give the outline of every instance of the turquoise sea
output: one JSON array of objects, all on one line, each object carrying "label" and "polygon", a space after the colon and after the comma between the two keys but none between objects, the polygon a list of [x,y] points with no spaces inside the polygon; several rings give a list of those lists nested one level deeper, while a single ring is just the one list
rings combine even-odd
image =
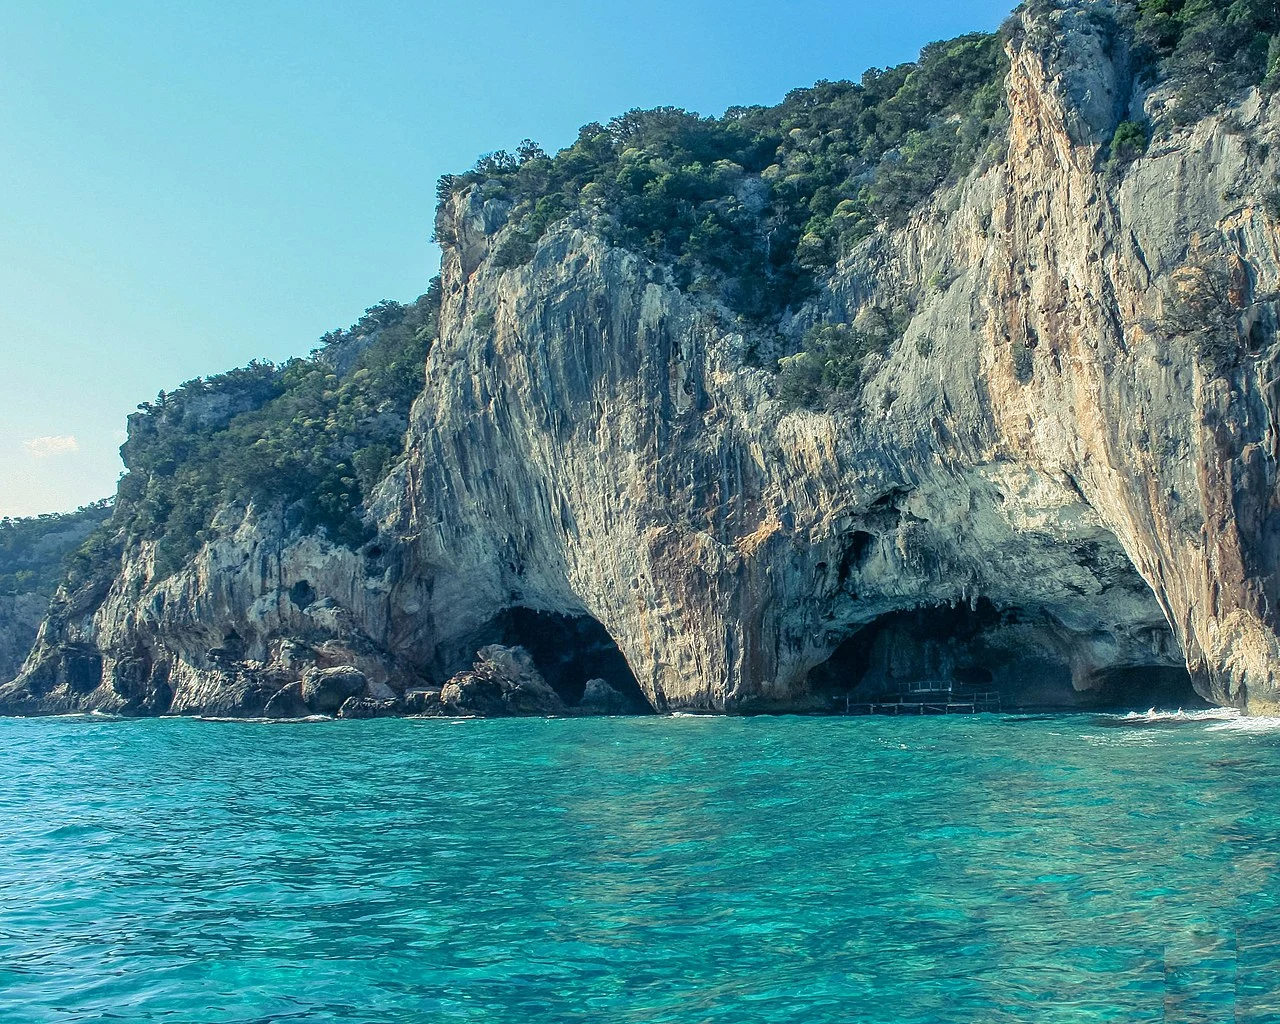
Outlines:
[{"label": "turquoise sea", "polygon": [[1280,1022],[1280,723],[1221,720],[982,715],[916,719],[714,718],[253,723],[77,718],[0,721],[0,1021],[9,1022],[580,1022]]}]

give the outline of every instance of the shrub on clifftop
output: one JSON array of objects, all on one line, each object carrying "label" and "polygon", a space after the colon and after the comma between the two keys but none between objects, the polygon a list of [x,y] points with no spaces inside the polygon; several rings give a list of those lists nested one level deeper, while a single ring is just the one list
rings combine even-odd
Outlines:
[{"label": "shrub on clifftop", "polygon": [[212,516],[226,502],[247,501],[281,508],[290,527],[323,532],[334,542],[355,546],[367,538],[361,505],[391,466],[402,447],[409,406],[421,390],[425,356],[438,328],[439,282],[410,306],[388,301],[372,306],[352,328],[327,333],[309,359],[293,359],[281,365],[261,362],[211,378],[188,381],[178,389],[138,408],[122,453],[128,472],[121,481],[113,529],[122,529],[130,540],[151,539],[157,541],[157,576],[174,572],[210,535]]},{"label": "shrub on clifftop", "polygon": [[575,143],[552,157],[527,141],[516,154],[488,153],[468,173],[442,178],[438,194],[443,201],[468,186],[513,203],[512,229],[493,258],[503,269],[528,261],[539,238],[556,222],[581,210],[606,239],[667,266],[679,287],[714,295],[743,316],[768,320],[809,293],[815,278],[881,224],[898,225],[938,188],[962,175],[1001,131],[1004,121],[1003,80],[1008,66],[1000,36],[975,33],[926,46],[917,62],[867,72],[859,82],[825,82],[793,91],[776,107],[732,107],[720,118],[703,117],[674,107],[631,111],[608,122],[583,126]]},{"label": "shrub on clifftop", "polygon": [[1135,37],[1139,60],[1176,89],[1172,116],[1176,122],[1188,123],[1199,119],[1248,86],[1280,82],[1280,7],[1272,0],[1233,0],[1228,4],[1218,0],[1138,0],[1136,5]]}]

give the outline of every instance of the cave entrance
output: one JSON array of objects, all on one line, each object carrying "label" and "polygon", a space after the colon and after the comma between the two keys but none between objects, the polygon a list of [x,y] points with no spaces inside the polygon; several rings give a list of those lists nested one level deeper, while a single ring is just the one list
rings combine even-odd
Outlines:
[{"label": "cave entrance", "polygon": [[1005,710],[1146,710],[1150,708],[1196,708],[1208,706],[1195,692],[1185,667],[1166,663],[1110,669],[1097,674],[1088,690],[1077,690],[1073,684],[1070,651],[1082,639],[1041,611],[997,607],[984,598],[970,605],[925,607],[888,613],[861,627],[843,641],[826,661],[809,671],[808,684],[812,695],[838,709],[848,697],[855,702],[918,698],[909,694],[934,690],[968,694],[997,693]]},{"label": "cave entrance", "polygon": [[1016,617],[995,607],[989,600],[981,599],[973,605],[925,607],[888,613],[861,627],[842,642],[827,660],[810,671],[808,681],[812,693],[839,699],[855,693],[873,698],[886,698],[933,685],[961,690],[991,690],[996,682],[998,668],[1008,659],[984,649],[980,638]]},{"label": "cave entrance", "polygon": [[571,616],[519,607],[508,610],[503,631],[503,644],[524,646],[547,682],[568,705],[575,706],[582,700],[587,681],[601,678],[621,695],[634,713],[654,713],[653,709],[617,645],[601,623],[589,615]]},{"label": "cave entrance", "polygon": [[1111,669],[1099,674],[1097,688],[1080,695],[1091,709],[1113,711],[1175,710],[1180,708],[1187,710],[1207,709],[1213,706],[1194,690],[1189,672],[1184,667],[1168,666],[1137,666]]}]

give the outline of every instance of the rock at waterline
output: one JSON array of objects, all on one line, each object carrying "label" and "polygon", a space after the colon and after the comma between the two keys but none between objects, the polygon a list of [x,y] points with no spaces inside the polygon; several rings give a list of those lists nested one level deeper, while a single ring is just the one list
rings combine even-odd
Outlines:
[{"label": "rock at waterline", "polygon": [[627,698],[603,679],[595,678],[586,683],[584,693],[577,707],[580,713],[595,715],[620,715],[629,713],[633,710]]},{"label": "rock at waterline", "polygon": [[304,675],[301,685],[301,696],[313,713],[324,714],[336,714],[345,701],[365,692],[368,684],[364,673],[351,666],[337,666],[323,669],[309,669]]},{"label": "rock at waterline", "polygon": [[344,702],[338,712],[338,717],[345,719],[367,719],[399,716],[404,714],[405,710],[404,702],[397,698],[379,698],[368,696],[352,696]]},{"label": "rock at waterline", "polygon": [[442,688],[440,699],[443,706],[453,713],[492,716],[531,716],[568,714],[568,708],[539,672],[527,650],[520,646],[507,647],[495,644],[481,648],[472,669],[455,674]]},{"label": "rock at waterline", "polygon": [[263,710],[263,715],[268,718],[300,718],[312,713],[302,695],[303,682],[295,681],[286,685],[273,695],[267,702]]}]

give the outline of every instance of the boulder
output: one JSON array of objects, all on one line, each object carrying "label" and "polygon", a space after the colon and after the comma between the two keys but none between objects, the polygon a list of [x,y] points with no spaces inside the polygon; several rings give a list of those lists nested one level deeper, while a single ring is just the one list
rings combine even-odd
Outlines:
[{"label": "boulder", "polygon": [[440,700],[451,713],[489,717],[562,715],[568,712],[566,705],[541,675],[528,652],[521,646],[508,647],[494,644],[480,649],[472,669],[456,674],[442,688]]},{"label": "boulder", "polygon": [[329,668],[307,670],[300,685],[302,698],[314,713],[325,714],[336,714],[347,699],[366,692],[367,682],[364,673],[352,666],[337,666]]},{"label": "boulder", "polygon": [[386,682],[370,678],[367,683],[367,696],[381,700],[387,700],[399,697],[400,695],[395,689]]},{"label": "boulder", "polygon": [[598,715],[619,715],[632,713],[631,702],[622,694],[603,679],[595,678],[586,683],[583,696],[576,707],[581,714]]},{"label": "boulder", "polygon": [[404,713],[404,702],[397,698],[378,698],[370,696],[353,696],[344,701],[338,712],[338,717],[346,719],[366,719],[398,716]]},{"label": "boulder", "polygon": [[284,686],[268,700],[263,711],[264,717],[273,718],[299,718],[304,717],[311,713],[302,693],[303,685],[302,681],[294,681]]},{"label": "boulder", "polygon": [[409,715],[439,715],[445,713],[441,697],[441,688],[430,689],[422,688],[405,691],[403,699],[405,713]]}]

